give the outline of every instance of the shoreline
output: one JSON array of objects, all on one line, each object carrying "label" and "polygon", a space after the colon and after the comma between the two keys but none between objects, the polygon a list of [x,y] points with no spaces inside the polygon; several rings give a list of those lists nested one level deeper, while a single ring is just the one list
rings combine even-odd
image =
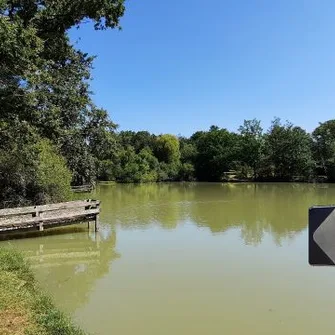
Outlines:
[{"label": "shoreline", "polygon": [[0,333],[4,335],[27,334],[31,334],[50,335],[54,334],[71,335],[89,335],[72,322],[71,318],[57,308],[48,294],[42,291],[32,271],[28,262],[24,260],[23,255],[13,247],[0,247]]},{"label": "shoreline", "polygon": [[217,183],[224,184],[241,184],[245,183],[245,184],[249,183],[258,184],[265,184],[269,183],[274,184],[281,184],[285,183],[292,184],[335,184],[334,182],[328,181],[319,181],[313,180],[309,181],[305,180],[258,180],[251,179],[249,180],[243,179],[233,179],[235,180],[212,181],[200,181],[196,180],[188,181],[169,181],[137,182],[139,183],[134,182],[130,182],[106,181],[97,181],[96,186],[100,185],[104,186],[127,185],[134,185],[157,184],[169,184],[196,183],[203,184],[208,183],[213,184]]}]

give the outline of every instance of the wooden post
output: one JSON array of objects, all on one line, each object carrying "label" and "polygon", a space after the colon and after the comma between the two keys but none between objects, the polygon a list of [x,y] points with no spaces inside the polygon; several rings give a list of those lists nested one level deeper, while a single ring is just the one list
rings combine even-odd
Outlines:
[{"label": "wooden post", "polygon": [[88,231],[90,227],[90,221],[88,221]]},{"label": "wooden post", "polygon": [[[44,229],[43,225],[43,221],[40,221],[39,224],[39,231],[43,231]],[[36,208],[36,212],[35,216],[39,218],[41,217],[40,213],[37,207]]]},{"label": "wooden post", "polygon": [[95,221],[95,232],[99,231],[98,230],[99,218],[99,214],[96,214]]},{"label": "wooden post", "polygon": [[[99,218],[99,214],[96,214],[95,221],[95,232],[99,231],[98,230]],[[96,208],[99,209],[100,205],[98,202]]]}]

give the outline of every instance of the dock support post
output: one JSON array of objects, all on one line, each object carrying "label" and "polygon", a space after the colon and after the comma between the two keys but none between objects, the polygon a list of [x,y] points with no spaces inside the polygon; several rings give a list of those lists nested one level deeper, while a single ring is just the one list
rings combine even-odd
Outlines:
[{"label": "dock support post", "polygon": [[[95,221],[95,232],[99,231],[98,230],[99,220],[99,214],[96,214]],[[97,207],[95,208],[99,209],[100,205],[99,201],[97,204]]]},{"label": "dock support post", "polygon": [[97,214],[95,218],[95,232],[99,231],[98,230],[99,218],[99,214]]},{"label": "dock support post", "polygon": [[[39,231],[43,231],[44,229],[43,225],[43,221],[40,221],[39,224]],[[35,217],[41,218],[39,217],[41,217],[40,213],[38,209],[36,209]]]},{"label": "dock support post", "polygon": [[90,227],[90,221],[88,221],[87,225],[88,231]]}]

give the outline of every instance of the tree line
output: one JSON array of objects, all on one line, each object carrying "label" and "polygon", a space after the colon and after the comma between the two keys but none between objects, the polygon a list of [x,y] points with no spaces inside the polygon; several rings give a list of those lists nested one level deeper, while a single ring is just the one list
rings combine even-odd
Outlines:
[{"label": "tree line", "polygon": [[128,131],[114,132],[115,144],[113,157],[106,157],[97,164],[97,180],[113,180],[119,182],[149,182],[172,181],[202,181],[219,182],[231,180],[266,181],[322,181],[335,182],[335,120],[330,120],[319,125],[311,134],[289,122],[282,123],[279,118],[275,118],[268,130],[263,131],[260,120],[245,120],[236,133],[212,125],[208,131],[198,131],[188,138],[169,134],[155,135],[145,131]]},{"label": "tree line", "polygon": [[213,125],[208,131],[198,131],[189,138],[179,137],[169,134],[155,135],[148,132],[118,131],[117,125],[111,120],[107,111],[95,105],[91,97],[89,82],[94,58],[78,49],[71,43],[68,33],[70,28],[77,27],[85,20],[89,20],[96,30],[120,28],[120,19],[125,12],[124,0],[103,1],[95,0],[50,1],[42,0],[22,0],[12,1],[0,0],[0,206],[59,201],[70,197],[70,185],[93,183],[98,180],[108,180],[123,182],[204,181],[223,181],[228,179],[227,172],[232,171],[237,180],[273,181],[312,180],[321,175],[326,180],[332,182],[335,178],[335,120],[324,122],[311,134],[297,126],[275,119],[268,131],[264,133],[258,120],[245,121],[236,133]]}]

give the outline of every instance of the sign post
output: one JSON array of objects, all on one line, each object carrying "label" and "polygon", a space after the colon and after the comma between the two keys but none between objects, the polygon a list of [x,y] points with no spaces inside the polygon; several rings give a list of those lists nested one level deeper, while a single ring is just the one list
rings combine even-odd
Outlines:
[{"label": "sign post", "polygon": [[309,209],[309,265],[335,265],[335,206],[314,206]]}]

